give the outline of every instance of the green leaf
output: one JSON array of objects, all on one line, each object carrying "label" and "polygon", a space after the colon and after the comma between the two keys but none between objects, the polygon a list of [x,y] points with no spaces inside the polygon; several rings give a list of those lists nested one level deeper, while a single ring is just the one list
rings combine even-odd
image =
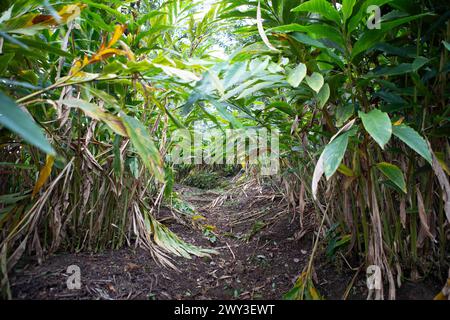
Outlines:
[{"label": "green leaf", "polygon": [[431,164],[432,162],[432,158],[431,153],[426,142],[415,130],[408,126],[404,125],[392,126],[394,135],[400,139],[412,149],[415,151]]},{"label": "green leaf", "polygon": [[371,48],[376,44],[392,29],[401,25],[429,14],[430,13],[425,13],[412,16],[409,16],[390,21],[381,21],[381,29],[367,30],[359,39],[354,45],[351,54],[352,59],[361,53]]},{"label": "green leaf", "polygon": [[311,0],[305,2],[290,11],[297,12],[310,12],[317,13],[327,19],[335,22],[339,25],[341,21],[339,14],[335,8],[330,3],[325,0]]},{"label": "green leaf", "polygon": [[347,131],[336,138],[330,143],[326,146],[323,152],[323,158],[324,170],[326,178],[329,179],[335,172],[338,168],[344,156],[345,152],[347,148],[349,135],[353,132]]},{"label": "green leaf", "polygon": [[336,126],[341,127],[353,114],[354,110],[354,106],[351,104],[348,104],[344,105],[340,105],[337,107],[336,114]]},{"label": "green leaf", "polygon": [[306,76],[306,81],[310,88],[316,92],[317,93],[319,92],[322,87],[324,83],[324,81],[323,76],[319,73],[315,72],[310,76]]},{"label": "green leaf", "polygon": [[267,88],[271,87],[275,84],[271,81],[264,81],[266,82],[262,82],[258,83],[251,87],[246,89],[243,91],[241,93],[236,99],[239,99],[244,98],[252,94],[257,91]]},{"label": "green leaf", "polygon": [[7,69],[8,65],[11,61],[13,58],[15,54],[14,52],[9,52],[11,53],[5,53],[1,55],[0,56],[0,77]]},{"label": "green leaf", "polygon": [[0,124],[17,134],[30,144],[35,146],[47,154],[52,155],[56,154],[54,150],[42,132],[40,127],[36,124],[30,115],[20,109],[20,108],[14,101],[0,91]]},{"label": "green leaf", "polygon": [[359,8],[358,10],[354,12],[353,17],[349,20],[348,25],[348,32],[350,33],[356,29],[360,23],[364,23],[365,21],[363,18],[363,16],[367,15],[367,8],[372,5],[376,5],[380,7],[385,4],[392,1],[393,0],[366,0]]},{"label": "green leaf", "polygon": [[247,63],[242,62],[238,62],[236,63],[231,65],[231,66],[227,71],[225,74],[223,82],[224,88],[227,89],[237,83],[241,82],[247,71]]},{"label": "green leaf", "polygon": [[443,44],[448,51],[450,51],[450,43],[446,41],[442,41]]},{"label": "green leaf", "polygon": [[324,49],[325,49],[329,48],[323,43],[310,37],[305,34],[297,32],[295,32],[289,35],[297,41],[303,44],[307,44],[306,45]]},{"label": "green leaf", "polygon": [[319,107],[322,108],[328,100],[330,95],[330,89],[328,84],[324,84],[326,85],[323,85],[317,96],[317,98],[319,102]]},{"label": "green leaf", "polygon": [[148,132],[146,127],[138,120],[132,117],[122,114],[122,119],[128,135],[132,143],[147,169],[153,174],[158,181],[164,182],[164,174],[162,160],[159,151],[156,146]]},{"label": "green leaf", "polygon": [[[308,25],[302,25],[293,23],[295,24],[291,24],[275,27],[269,30],[275,32],[289,33],[290,32],[303,32],[308,34],[308,35],[316,40],[315,44],[311,44],[320,47],[328,48],[328,46],[319,44],[317,39],[322,39],[331,40],[342,47],[346,46],[344,40],[338,29],[327,24],[315,23]],[[303,37],[303,40],[310,42],[314,39],[307,39]],[[297,40],[302,42],[302,36]],[[298,36],[294,36],[294,38],[298,38]],[[297,33],[291,34],[296,35]]]},{"label": "green leaf", "polygon": [[379,145],[383,149],[386,144],[390,139],[392,132],[392,125],[389,117],[386,113],[381,111],[376,108],[368,113],[359,112],[359,116],[361,119],[366,130]]},{"label": "green leaf", "polygon": [[297,88],[302,81],[306,75],[307,69],[306,70],[306,65],[302,63],[300,63],[288,74],[287,78],[287,82],[292,86]]},{"label": "green leaf", "polygon": [[342,4],[341,13],[342,11],[344,23],[352,14],[354,5],[356,4],[356,0],[343,0]]},{"label": "green leaf", "polygon": [[368,76],[393,76],[398,75],[415,72],[419,69],[429,61],[430,60],[419,56],[411,63],[402,63],[394,67],[388,67],[382,68],[377,71],[372,74],[374,75],[368,74]]},{"label": "green leaf", "polygon": [[381,162],[376,165],[379,170],[402,191],[405,193],[407,193],[406,185],[402,171],[396,166],[396,165],[384,162]]}]

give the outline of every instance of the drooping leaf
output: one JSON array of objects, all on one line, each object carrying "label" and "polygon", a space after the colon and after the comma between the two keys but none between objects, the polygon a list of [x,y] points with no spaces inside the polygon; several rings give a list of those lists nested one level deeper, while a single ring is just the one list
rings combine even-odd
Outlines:
[{"label": "drooping leaf", "polygon": [[44,166],[40,171],[37,182],[36,183],[33,189],[32,193],[32,197],[34,197],[39,191],[45,183],[50,175],[54,162],[54,156],[50,155],[46,155],[46,162]]},{"label": "drooping leaf", "polygon": [[335,8],[333,7],[331,3],[325,0],[309,0],[292,9],[293,12],[312,12],[317,13],[329,20],[333,21],[338,24],[339,24],[341,20],[339,14]]},{"label": "drooping leaf", "polygon": [[[316,200],[317,196],[318,184],[325,170],[324,160],[325,156],[325,150],[324,150],[318,160],[314,170],[312,181],[312,194],[314,199]],[[345,133],[348,131],[352,128],[354,124],[356,119],[354,119],[350,121],[344,126],[330,139],[330,143],[332,143],[336,137],[338,137],[341,133]],[[348,144],[348,139],[347,142]],[[330,169],[329,172],[331,171]]]},{"label": "drooping leaf", "polygon": [[256,19],[257,27],[259,34],[261,38],[268,48],[274,51],[280,51],[274,47],[269,41],[263,27],[263,21],[261,16],[261,12],[260,1],[258,0],[257,12]]},{"label": "drooping leaf", "polygon": [[344,105],[339,105],[336,110],[336,126],[340,127],[353,115],[354,111],[354,106],[351,104],[346,104]]},{"label": "drooping leaf", "polygon": [[38,148],[44,152],[51,155],[55,155],[55,151],[47,140],[39,127],[30,116],[30,115],[21,110],[14,101],[1,92],[0,93],[0,124],[22,137],[25,141]]},{"label": "drooping leaf", "polygon": [[426,142],[415,130],[408,126],[401,124],[403,125],[393,126],[392,129],[392,133],[420,155],[427,161],[431,164],[432,162],[432,158],[431,153],[428,147]]},{"label": "drooping leaf", "polygon": [[323,153],[324,172],[327,179],[329,179],[335,172],[338,168],[341,163],[347,148],[349,135],[352,132],[348,131],[339,136],[327,145],[324,150]]},{"label": "drooping leaf", "polygon": [[406,184],[402,171],[396,165],[389,163],[385,162],[381,162],[376,165],[379,170],[391,181],[401,190],[406,194],[407,193]]},{"label": "drooping leaf", "polygon": [[330,89],[328,84],[324,84],[321,89],[317,95],[317,98],[319,102],[319,107],[321,108],[325,105],[328,100],[330,96]]},{"label": "drooping leaf", "polygon": [[359,116],[361,119],[366,130],[379,145],[383,149],[386,144],[389,141],[392,134],[392,125],[389,117],[386,113],[381,111],[376,108],[368,113],[359,112]]},{"label": "drooping leaf", "polygon": [[148,132],[146,127],[138,120],[132,117],[123,114],[121,117],[125,126],[128,135],[132,143],[147,169],[153,174],[158,181],[163,182],[164,180],[164,176],[163,165],[160,153],[153,140]]},{"label": "drooping leaf", "polygon": [[356,3],[356,0],[343,0],[342,4],[341,11],[343,15],[343,18],[344,24],[346,20],[351,17],[353,10],[354,7]]},{"label": "drooping leaf", "polygon": [[86,115],[94,119],[99,120],[104,122],[116,133],[123,136],[127,136],[127,133],[121,119],[113,115],[102,110],[98,105],[79,99],[73,98],[69,98],[61,101],[67,106],[81,109]]}]

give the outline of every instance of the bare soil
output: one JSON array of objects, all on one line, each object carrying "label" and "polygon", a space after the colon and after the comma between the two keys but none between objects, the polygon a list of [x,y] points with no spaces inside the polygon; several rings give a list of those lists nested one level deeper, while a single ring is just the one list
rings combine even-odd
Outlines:
[{"label": "bare soil", "polygon": [[[209,258],[173,259],[179,271],[163,267],[156,262],[147,251],[137,248],[127,248],[96,253],[60,253],[52,255],[39,266],[32,259],[23,261],[10,278],[13,297],[17,299],[204,299],[281,299],[290,288],[307,263],[311,252],[314,215],[313,210],[307,210],[303,218],[303,229],[300,225],[300,219],[287,212],[280,199],[275,196],[269,196],[260,190],[244,190],[211,207],[219,193],[178,185],[178,191],[182,198],[194,206],[198,212],[206,218],[205,224],[215,227],[216,239],[204,235],[202,230],[167,218],[164,223],[185,241],[202,247],[215,249],[220,253]],[[355,272],[346,267],[337,268],[335,264],[319,257],[315,265],[318,291],[327,299],[341,299]],[[436,282],[407,283],[397,292],[400,299],[431,299],[440,289]],[[80,290],[68,290],[66,283],[68,265],[80,266],[82,286]],[[365,299],[366,293],[363,276],[358,277],[349,295],[349,299]],[[161,214],[162,218],[171,216],[170,211],[162,209]]]}]

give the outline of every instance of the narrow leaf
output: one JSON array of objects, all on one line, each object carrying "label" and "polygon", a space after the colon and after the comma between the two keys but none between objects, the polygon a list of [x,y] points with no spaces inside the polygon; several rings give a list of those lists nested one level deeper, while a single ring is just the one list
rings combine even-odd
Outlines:
[{"label": "narrow leaf", "polygon": [[420,155],[427,161],[431,164],[432,162],[432,158],[430,150],[428,147],[426,142],[415,130],[408,126],[404,125],[392,126],[393,134],[400,139],[406,144]]},{"label": "narrow leaf", "polygon": [[32,197],[34,197],[39,191],[45,183],[50,175],[54,162],[54,156],[50,155],[46,155],[46,162],[44,166],[40,171],[38,179],[33,189],[32,193]]},{"label": "narrow leaf", "polygon": [[31,116],[20,109],[13,100],[8,97],[1,92],[0,93],[0,124],[22,137],[27,142],[35,146],[44,152],[51,155],[55,155],[55,151],[45,137],[40,128],[34,121]]},{"label": "narrow leaf", "polygon": [[381,162],[376,165],[379,170],[391,181],[401,190],[406,194],[407,192],[406,185],[402,171],[396,166],[396,165],[384,162]]}]

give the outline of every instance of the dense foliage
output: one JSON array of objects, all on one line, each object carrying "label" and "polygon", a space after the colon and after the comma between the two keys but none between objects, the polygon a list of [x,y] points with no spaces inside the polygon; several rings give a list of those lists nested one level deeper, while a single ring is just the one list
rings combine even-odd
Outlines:
[{"label": "dense foliage", "polygon": [[[8,273],[25,251],[41,257],[62,248],[69,250],[98,250],[134,244],[147,248],[161,263],[172,266],[169,254],[188,257],[215,253],[183,242],[155,218],[160,204],[177,198],[172,189],[178,168],[167,161],[173,131],[180,128],[194,129],[197,122],[210,129],[261,127],[280,130],[281,172],[270,180],[281,188],[292,210],[303,216],[307,202],[315,204],[320,236],[333,229],[333,237],[323,237],[332,253],[341,248],[362,265],[380,265],[392,299],[403,278],[416,278],[430,272],[446,275],[450,216],[448,89],[449,12],[445,1],[373,0],[311,0],[233,1],[213,2],[129,0],[31,1],[2,1],[0,8],[0,226],[2,287],[8,295]],[[320,298],[311,279],[315,251],[288,298]],[[381,8],[380,30],[367,27],[374,18],[371,4]],[[258,173],[243,158],[239,160],[249,175]]]}]

